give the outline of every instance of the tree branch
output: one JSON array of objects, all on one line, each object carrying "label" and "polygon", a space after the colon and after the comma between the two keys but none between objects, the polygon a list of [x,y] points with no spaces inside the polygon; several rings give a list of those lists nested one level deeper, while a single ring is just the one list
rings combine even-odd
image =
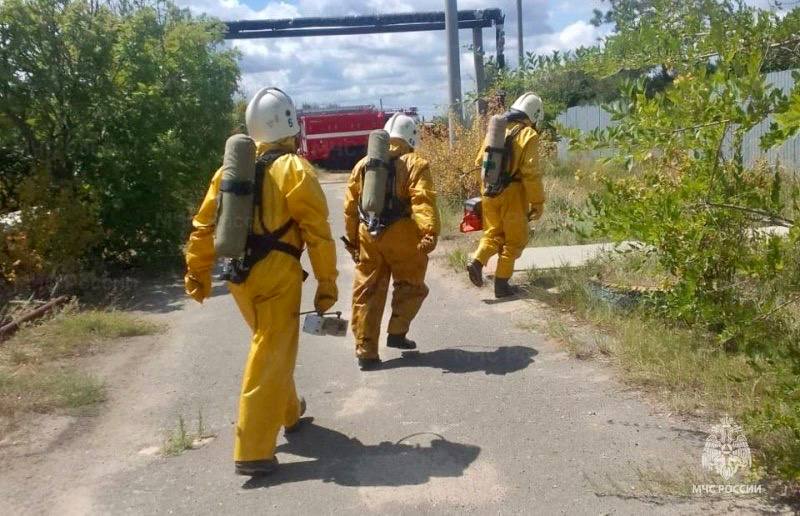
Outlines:
[{"label": "tree branch", "polygon": [[710,122],[693,126],[686,127],[680,128],[670,131],[671,134],[674,134],[682,132],[694,130],[717,125],[728,124],[732,121],[729,119],[725,119],[718,121]]},{"label": "tree branch", "polygon": [[694,206],[699,206],[709,208],[727,209],[747,213],[761,217],[764,221],[788,228],[795,226],[795,221],[766,211],[725,203],[702,202]]}]

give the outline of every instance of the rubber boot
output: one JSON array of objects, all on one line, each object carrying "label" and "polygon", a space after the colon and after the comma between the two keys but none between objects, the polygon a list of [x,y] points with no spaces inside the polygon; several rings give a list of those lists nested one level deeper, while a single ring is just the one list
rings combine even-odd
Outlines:
[{"label": "rubber boot", "polygon": [[366,371],[375,370],[379,368],[381,364],[381,360],[378,358],[358,358],[358,363],[361,371]]},{"label": "rubber boot", "polygon": [[271,458],[273,459],[248,461],[235,461],[235,473],[239,475],[255,477],[259,477],[268,475],[274,472],[277,468],[278,462],[277,458]]},{"label": "rubber boot", "polygon": [[472,259],[466,268],[470,279],[473,284],[478,287],[483,287],[483,277],[482,273],[483,265],[481,262],[476,259]]},{"label": "rubber boot", "polygon": [[293,425],[284,428],[284,433],[292,433],[298,431],[301,427],[303,422],[302,417],[306,412],[307,406],[306,401],[302,396],[299,401],[300,407],[300,415],[298,421]]},{"label": "rubber boot", "polygon": [[494,285],[495,297],[499,299],[516,295],[519,291],[518,287],[509,284],[509,279],[495,278]]},{"label": "rubber boot", "polygon": [[415,342],[406,338],[406,334],[399,334],[395,335],[389,334],[387,340],[387,347],[406,350],[411,350],[416,349],[417,346]]}]

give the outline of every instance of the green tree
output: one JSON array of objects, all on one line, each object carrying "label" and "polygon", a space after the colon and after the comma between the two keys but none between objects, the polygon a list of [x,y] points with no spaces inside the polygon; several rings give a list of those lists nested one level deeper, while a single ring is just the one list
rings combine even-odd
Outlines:
[{"label": "green tree", "polygon": [[550,122],[559,114],[568,108],[579,105],[608,103],[619,98],[621,89],[625,81],[640,78],[644,79],[648,96],[664,89],[673,79],[669,72],[663,68],[629,69],[620,69],[604,75],[597,74],[584,69],[584,64],[603,50],[600,45],[590,48],[580,48],[573,52],[562,53],[557,51],[548,56],[528,54],[521,67],[509,70],[500,70],[490,59],[487,73],[490,95],[502,90],[510,100],[528,91],[534,91],[543,99],[545,110],[545,119]]},{"label": "green tree", "polygon": [[[755,368],[777,363],[793,372],[785,378],[800,374],[800,335],[786,308],[796,303],[800,289],[800,231],[794,224],[800,205],[800,191],[779,168],[762,163],[751,167],[743,161],[743,135],[775,111],[786,132],[797,119],[790,105],[798,99],[795,91],[791,101],[766,83],[764,69],[773,48],[785,41],[779,16],[737,2],[652,0],[647,11],[629,21],[607,40],[603,51],[583,62],[586,70],[603,76],[625,69],[667,68],[676,79],[668,89],[649,96],[642,80],[628,82],[619,101],[608,107],[617,126],[579,138],[575,147],[609,149],[612,161],[625,166],[630,173],[609,175],[602,190],[591,197],[588,214],[599,233],[617,240],[635,239],[643,243],[676,280],[665,294],[650,299],[656,312],[684,324],[706,329],[729,352],[742,351]],[[749,414],[748,426],[766,434],[794,436],[795,444],[768,448],[774,453],[763,462],[768,471],[793,479],[800,477],[797,416],[800,412],[795,385],[780,385],[782,404]],[[757,227],[770,224],[790,226],[789,237],[757,236]]]},{"label": "green tree", "polygon": [[[90,264],[133,266],[164,264],[164,258],[177,257],[188,223],[188,214],[218,162],[222,145],[232,126],[233,95],[239,75],[235,53],[222,47],[223,26],[214,20],[192,17],[188,12],[161,1],[7,0],[0,5],[0,124],[4,129],[0,138],[0,195],[4,210],[22,206],[25,227],[49,229],[29,231],[34,251],[41,253],[51,268],[73,268]],[[80,242],[68,255],[51,243],[62,240]],[[6,178],[21,178],[22,182],[10,185]]]}]

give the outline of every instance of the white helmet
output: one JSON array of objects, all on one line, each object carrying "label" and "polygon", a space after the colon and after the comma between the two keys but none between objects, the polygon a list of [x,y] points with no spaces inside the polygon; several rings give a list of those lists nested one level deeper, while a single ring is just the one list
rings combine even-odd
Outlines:
[{"label": "white helmet", "polygon": [[525,113],[532,122],[537,125],[541,124],[544,117],[543,104],[540,97],[531,92],[527,92],[518,98],[511,107],[511,109]]},{"label": "white helmet", "polygon": [[278,88],[269,87],[259,90],[248,104],[245,115],[245,120],[249,136],[258,141],[270,143],[298,134],[300,130],[295,107],[290,97]]},{"label": "white helmet", "polygon": [[407,115],[397,112],[385,124],[384,130],[388,132],[391,138],[398,138],[404,140],[410,147],[415,148],[418,140],[417,128],[414,119]]}]

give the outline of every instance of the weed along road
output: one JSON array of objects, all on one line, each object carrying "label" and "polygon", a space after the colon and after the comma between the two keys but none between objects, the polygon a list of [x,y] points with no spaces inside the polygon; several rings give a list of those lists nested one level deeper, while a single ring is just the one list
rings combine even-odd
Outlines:
[{"label": "weed along road", "polygon": [[[571,359],[554,343],[528,329],[549,317],[542,307],[524,299],[496,304],[489,289],[475,290],[460,276],[441,268],[442,256],[434,256],[429,282],[431,293],[409,335],[419,343],[419,352],[405,354],[381,346],[383,365],[378,371],[361,372],[357,367],[351,338],[302,336],[296,375],[297,390],[306,398],[312,423],[278,442],[279,471],[259,481],[233,475],[232,445],[242,367],[248,350],[249,332],[224,285],[215,286],[214,296],[201,306],[184,300],[178,287],[163,288],[159,299],[143,308],[153,319],[170,325],[168,332],[150,341],[136,341],[108,357],[103,368],[110,398],[95,415],[64,429],[49,445],[8,463],[0,477],[0,513],[117,514],[195,514],[454,513],[597,514],[688,513],[709,507],[701,500],[651,503],[646,492],[637,490],[652,474],[699,466],[705,436],[680,420],[669,417],[615,380],[612,367]],[[196,448],[165,456],[165,436],[177,432],[180,417],[189,436],[215,436]],[[348,254],[339,248],[339,305],[348,319],[353,267]],[[343,183],[333,180],[325,183],[336,238],[342,234]],[[303,309],[309,309],[315,286],[313,279],[305,284]]]}]

